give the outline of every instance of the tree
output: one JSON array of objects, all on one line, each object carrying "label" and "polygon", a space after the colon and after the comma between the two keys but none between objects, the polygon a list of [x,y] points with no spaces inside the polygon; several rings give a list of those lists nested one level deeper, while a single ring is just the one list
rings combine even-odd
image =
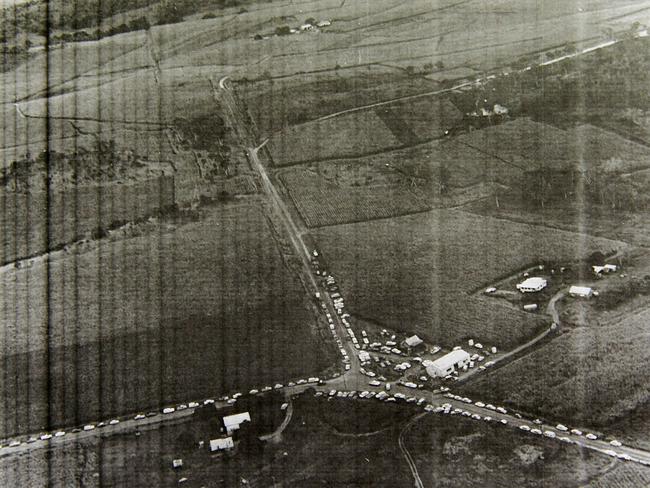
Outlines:
[{"label": "tree", "polygon": [[276,27],[275,34],[278,36],[285,36],[291,34],[291,28],[287,25],[284,26]]},{"label": "tree", "polygon": [[436,68],[439,70],[443,70],[445,66],[442,60],[438,60],[435,64]]},{"label": "tree", "polygon": [[316,19],[312,17],[305,19],[305,24],[316,25],[317,23]]}]

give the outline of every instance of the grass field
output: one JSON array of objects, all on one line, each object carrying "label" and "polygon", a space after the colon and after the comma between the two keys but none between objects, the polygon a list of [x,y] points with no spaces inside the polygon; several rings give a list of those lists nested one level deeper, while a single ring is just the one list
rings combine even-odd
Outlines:
[{"label": "grass field", "polygon": [[269,147],[275,166],[283,166],[292,164],[362,155],[381,151],[402,145],[374,112],[359,112],[332,119],[310,123],[294,127],[275,136],[270,139]]},{"label": "grass field", "polygon": [[4,270],[0,295],[2,359],[2,436],[60,425],[68,425],[147,408],[174,401],[185,401],[247,388],[282,379],[317,373],[330,363],[329,350],[313,331],[314,318],[307,309],[304,290],[283,264],[265,219],[257,208],[245,205],[213,209],[201,221],[176,228],[163,223],[157,232],[124,240],[100,241],[89,250],[56,255],[47,267],[41,259],[29,268]]},{"label": "grass field", "polygon": [[297,169],[298,170],[282,173],[282,180],[288,190],[295,205],[308,227],[319,227],[337,224],[364,221],[426,211],[431,208],[421,193],[404,186],[380,185],[382,186],[343,187],[330,184],[313,173]]},{"label": "grass field", "polygon": [[[464,387],[467,393],[504,402],[514,407],[556,420],[583,426],[603,426],[615,419],[623,417],[648,400],[650,393],[650,384],[641,364],[647,364],[650,358],[646,345],[648,341],[647,321],[650,316],[648,309],[627,316],[619,322],[596,328],[583,327],[565,334],[527,356],[500,369]],[[544,375],[537,374],[540,369],[544,369]]]},{"label": "grass field", "polygon": [[468,296],[473,291],[487,285],[492,281],[544,260],[572,261],[598,250],[605,252],[626,246],[622,243],[490,218],[479,217],[457,210],[435,210],[428,213],[371,222],[330,227],[314,231],[315,240],[333,274],[340,283],[352,314],[399,330],[416,332],[433,341],[452,347],[467,338],[477,338],[502,348],[515,345],[532,336],[542,327],[548,324],[548,319],[514,310],[504,305]]},{"label": "grass field", "polygon": [[590,482],[589,487],[592,488],[635,488],[643,486],[648,486],[650,483],[650,470],[636,464],[619,465],[614,469]]}]

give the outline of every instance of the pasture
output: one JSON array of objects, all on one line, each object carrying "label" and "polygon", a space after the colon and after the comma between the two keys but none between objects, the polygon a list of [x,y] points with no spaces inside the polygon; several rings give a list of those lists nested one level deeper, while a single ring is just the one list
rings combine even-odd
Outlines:
[{"label": "pasture", "polygon": [[511,347],[525,341],[550,324],[548,318],[523,312],[493,301],[469,296],[472,292],[490,284],[494,280],[545,260],[576,261],[598,250],[605,252],[627,247],[623,243],[491,218],[479,217],[457,210],[434,210],[426,213],[370,222],[335,226],[314,230],[313,235],[327,265],[339,282],[352,314],[397,330],[416,333],[440,345],[453,346],[468,338],[475,338],[502,348]]},{"label": "pasture", "polygon": [[[558,419],[579,426],[601,427],[607,425],[617,418],[622,418],[647,401],[650,384],[643,368],[639,368],[639,364],[647,364],[650,358],[647,346],[649,335],[646,325],[650,312],[644,309],[627,315],[621,320],[597,327],[582,327],[564,334],[528,355],[463,387],[466,394],[489,399],[497,399],[512,407],[554,420]],[[543,368],[544,375],[537,374]]]},{"label": "pasture", "polygon": [[330,349],[315,332],[315,320],[306,303],[306,295],[297,278],[289,274],[262,213],[255,206],[241,205],[215,208],[197,222],[178,226],[164,224],[149,234],[118,240],[103,240],[72,252],[54,254],[48,263],[43,258],[22,269],[3,268],[0,298],[2,356],[2,427],[0,436],[91,421],[175,402],[187,401],[260,386],[267,382],[316,374],[330,364]]}]

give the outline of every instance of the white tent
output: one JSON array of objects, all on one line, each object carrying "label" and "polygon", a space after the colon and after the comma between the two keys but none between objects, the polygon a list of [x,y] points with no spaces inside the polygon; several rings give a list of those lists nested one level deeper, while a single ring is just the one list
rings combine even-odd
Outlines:
[{"label": "white tent", "polygon": [[433,377],[444,377],[451,373],[457,368],[461,368],[470,361],[470,354],[460,348],[447,354],[429,364],[426,368],[428,374]]},{"label": "white tent", "polygon": [[244,422],[250,422],[251,420],[250,414],[247,412],[237,414],[223,417],[223,422],[226,429],[227,434],[229,435],[240,428],[240,424]]}]

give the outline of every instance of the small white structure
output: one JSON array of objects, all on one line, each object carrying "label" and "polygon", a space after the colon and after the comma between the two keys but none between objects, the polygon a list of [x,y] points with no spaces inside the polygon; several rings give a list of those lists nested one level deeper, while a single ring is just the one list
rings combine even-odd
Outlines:
[{"label": "small white structure", "polygon": [[583,286],[571,286],[569,290],[569,294],[574,297],[586,298],[590,298],[593,294],[593,289],[589,287]]},{"label": "small white structure", "polygon": [[523,306],[523,309],[526,311],[536,311],[538,307],[538,305],[536,304],[527,304]]},{"label": "small white structure", "polygon": [[329,20],[322,20],[318,22],[317,25],[319,28],[326,27],[330,26],[331,25],[331,21]]},{"label": "small white structure", "polygon": [[426,368],[427,373],[432,377],[444,377],[450,374],[458,368],[462,368],[468,364],[470,360],[470,355],[465,351],[461,349],[457,349],[445,355],[429,364]]},{"label": "small white structure", "polygon": [[212,452],[225,450],[230,449],[234,447],[234,443],[232,437],[228,437],[221,439],[216,439],[210,440],[210,451]]},{"label": "small white structure", "polygon": [[183,466],[183,462],[182,459],[173,459],[172,464],[173,468],[176,469],[180,468]]},{"label": "small white structure", "polygon": [[499,104],[495,104],[494,107],[494,114],[499,115],[507,115],[509,112],[508,108]]},{"label": "small white structure", "polygon": [[243,422],[250,422],[251,418],[249,412],[241,413],[223,417],[224,426],[228,435],[231,435],[234,431],[238,430]]},{"label": "small white structure", "polygon": [[366,351],[360,351],[358,355],[360,361],[362,362],[366,362],[370,361],[370,354]]},{"label": "small white structure", "polygon": [[616,272],[617,270],[617,266],[612,264],[606,264],[602,266],[592,266],[593,271],[596,275],[600,275],[612,272]]},{"label": "small white structure", "polygon": [[531,277],[522,282],[517,284],[516,287],[520,292],[524,293],[537,292],[543,290],[547,285],[547,280],[543,278],[539,277]]},{"label": "small white structure", "polygon": [[406,346],[410,348],[413,348],[419,346],[423,344],[423,340],[418,337],[417,335],[412,335],[414,336],[409,337],[404,341]]}]

